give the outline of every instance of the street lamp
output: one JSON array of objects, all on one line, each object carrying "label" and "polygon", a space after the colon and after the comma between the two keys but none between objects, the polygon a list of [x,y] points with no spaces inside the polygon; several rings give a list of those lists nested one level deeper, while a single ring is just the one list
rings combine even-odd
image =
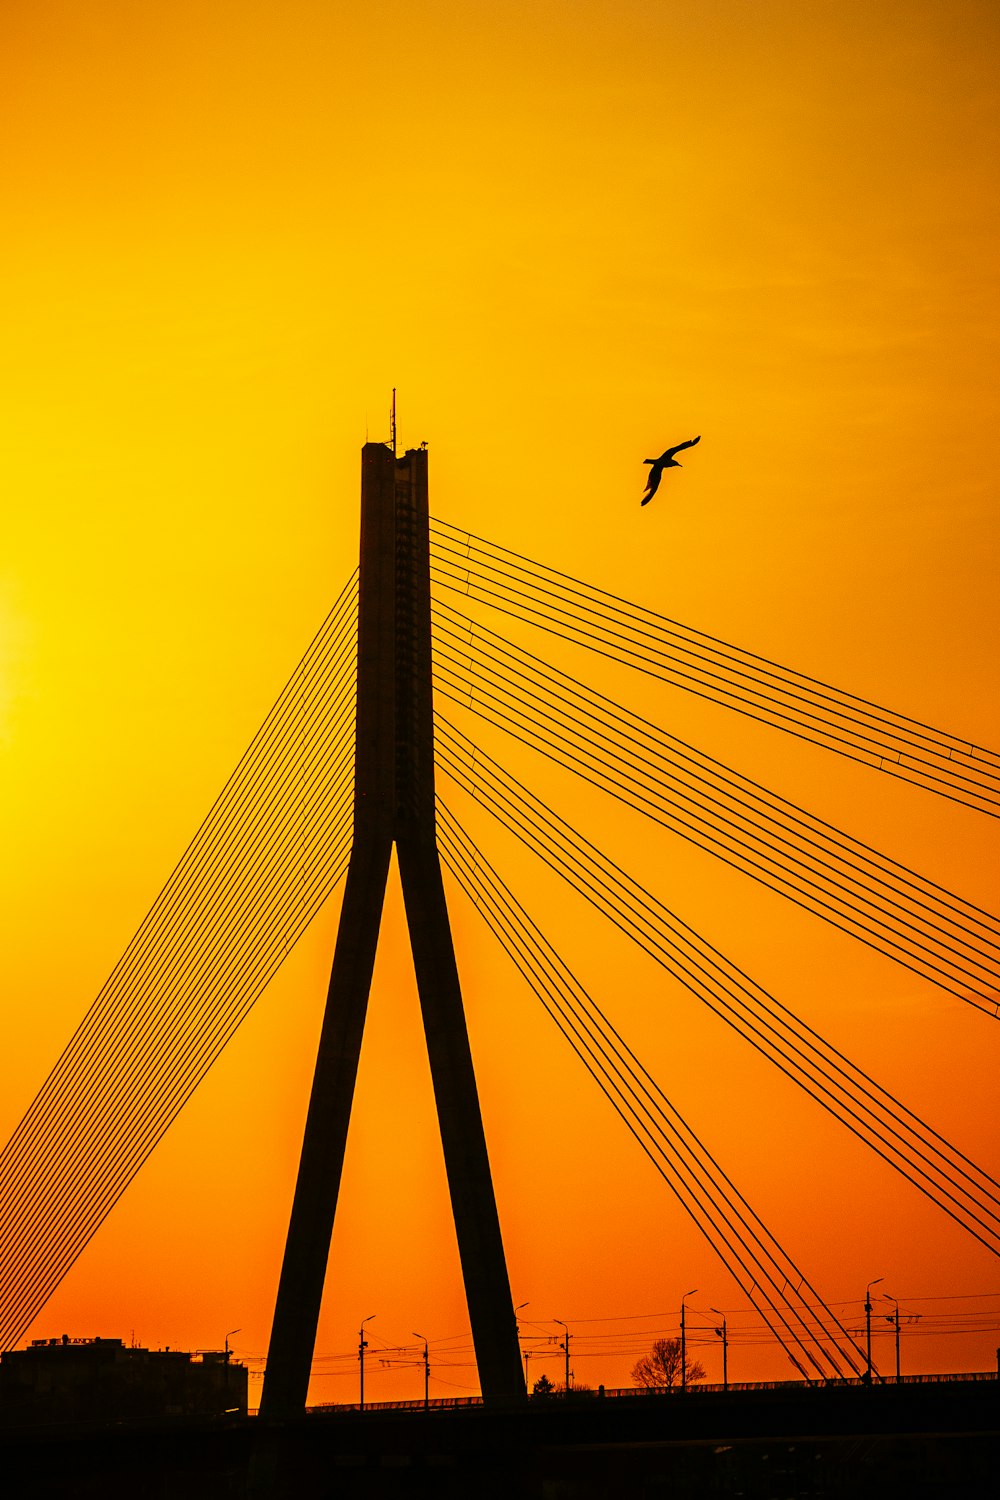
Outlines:
[{"label": "street lamp", "polygon": [[564,1341],[561,1346],[565,1354],[565,1392],[568,1398],[570,1391],[570,1340],[571,1336],[567,1324],[562,1319],[552,1319],[565,1329],[565,1334]]},{"label": "street lamp", "polygon": [[895,1331],[896,1384],[900,1382],[901,1375],[900,1370],[900,1329],[899,1306],[897,1299],[888,1294],[881,1294],[883,1298],[893,1303],[894,1307],[894,1314],[885,1319],[894,1325]]},{"label": "street lamp", "polygon": [[359,1364],[360,1382],[359,1409],[364,1411],[364,1352],[368,1346],[364,1336],[364,1329],[367,1322],[372,1320],[377,1315],[370,1315],[362,1320],[359,1331]]},{"label": "street lamp", "polygon": [[723,1379],[724,1391],[728,1391],[727,1351],[728,1347],[727,1322],[725,1314],[714,1308],[709,1309],[714,1312],[722,1318],[722,1324],[721,1329],[717,1328],[715,1331],[717,1336],[721,1336],[723,1352]]},{"label": "street lamp", "polygon": [[872,1286],[880,1283],[885,1278],[879,1277],[869,1282],[866,1288],[865,1308],[866,1320],[866,1360],[867,1366],[866,1377],[866,1383],[870,1385],[872,1381],[871,1325],[871,1317],[872,1307],[870,1294]]},{"label": "street lamp", "polygon": [[681,1386],[682,1392],[686,1392],[687,1384],[686,1337],[685,1302],[687,1297],[692,1295],[699,1289],[695,1288],[685,1293],[681,1303]]},{"label": "street lamp", "polygon": [[235,1328],[226,1333],[224,1343],[225,1354],[226,1362],[228,1363],[230,1354],[229,1345],[229,1340],[232,1335],[241,1331],[241,1328]]},{"label": "street lamp", "polygon": [[414,1336],[424,1341],[423,1357],[424,1369],[424,1382],[425,1386],[424,1399],[424,1405],[425,1411],[429,1409],[429,1361],[428,1342],[426,1336],[415,1331]]},{"label": "street lamp", "polygon": [[[528,1305],[528,1300],[514,1308],[515,1326],[516,1335],[519,1347],[520,1349],[520,1331],[517,1316],[518,1312]],[[528,1383],[528,1351],[525,1351],[523,1356],[525,1369],[525,1387],[527,1393]]]}]

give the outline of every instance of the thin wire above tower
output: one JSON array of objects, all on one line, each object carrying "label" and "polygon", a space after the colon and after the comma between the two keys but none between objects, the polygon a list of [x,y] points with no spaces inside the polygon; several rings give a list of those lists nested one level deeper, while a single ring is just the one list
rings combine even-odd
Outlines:
[{"label": "thin wire above tower", "polygon": [[261,1406],[262,1416],[280,1421],[304,1410],[336,1207],[391,853],[395,843],[480,1382],[486,1401],[523,1399],[525,1390],[514,1314],[438,854],[435,818],[427,451],[410,449],[399,460],[385,444],[366,443],[362,451],[362,477],[354,837],[274,1317]]}]

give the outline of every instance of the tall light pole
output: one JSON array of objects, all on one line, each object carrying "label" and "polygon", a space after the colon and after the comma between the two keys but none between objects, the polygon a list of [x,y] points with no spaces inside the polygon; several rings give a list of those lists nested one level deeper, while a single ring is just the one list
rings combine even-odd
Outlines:
[{"label": "tall light pole", "polygon": [[[515,1326],[515,1330],[519,1349],[520,1351],[520,1332],[517,1314],[524,1308],[529,1305],[528,1300],[514,1308]],[[527,1394],[528,1386],[528,1354],[526,1350],[523,1356],[524,1360],[525,1374],[525,1389]]]},{"label": "tall light pole", "polygon": [[885,1300],[889,1300],[894,1306],[894,1313],[886,1320],[894,1325],[895,1335],[896,1384],[900,1382],[901,1375],[900,1356],[900,1329],[899,1306],[897,1299],[888,1294],[881,1294]]},{"label": "tall light pole", "polygon": [[364,1362],[365,1350],[368,1346],[364,1334],[365,1325],[377,1315],[370,1315],[362,1320],[359,1331],[359,1376],[360,1380],[359,1409],[364,1410],[365,1399],[364,1394]]},{"label": "tall light pole", "polygon": [[881,1282],[885,1278],[879,1277],[869,1282],[866,1288],[865,1308],[866,1320],[866,1383],[870,1385],[872,1381],[871,1325],[872,1304],[870,1295],[872,1286]]},{"label": "tall light pole", "polygon": [[241,1328],[235,1328],[226,1333],[225,1338],[224,1345],[226,1362],[228,1363],[230,1353],[229,1344],[229,1340],[232,1335],[241,1331]]},{"label": "tall light pole", "polygon": [[721,1337],[723,1353],[723,1381],[724,1391],[728,1391],[727,1348],[728,1350],[727,1321],[724,1313],[717,1309],[711,1308],[710,1310],[714,1312],[722,1318],[722,1324],[721,1329],[717,1328],[715,1331],[717,1335]]},{"label": "tall light pole", "polygon": [[423,1340],[424,1345],[423,1350],[424,1378],[424,1405],[425,1411],[429,1409],[429,1353],[427,1337],[415,1331],[414,1336]]},{"label": "tall light pole", "polygon": [[685,1293],[681,1303],[681,1391],[686,1393],[687,1383],[686,1338],[686,1325],[685,1306],[686,1298],[694,1294],[699,1289],[695,1288]]},{"label": "tall light pole", "polygon": [[568,1397],[570,1390],[570,1332],[566,1323],[559,1319],[552,1319],[564,1327],[565,1333],[564,1341],[561,1346],[565,1354],[565,1392]]}]

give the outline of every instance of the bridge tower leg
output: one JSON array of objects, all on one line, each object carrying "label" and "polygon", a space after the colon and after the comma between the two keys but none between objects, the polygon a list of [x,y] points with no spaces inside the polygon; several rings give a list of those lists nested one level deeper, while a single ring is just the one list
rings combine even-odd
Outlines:
[{"label": "bridge tower leg", "polygon": [[274,1421],[294,1417],[304,1409],[341,1176],[391,851],[395,843],[480,1382],[486,1401],[522,1399],[525,1393],[514,1314],[438,856],[435,819],[429,565],[427,450],[410,450],[399,460],[386,445],[369,443],[363,447],[354,829],[353,843],[274,1316],[260,1414]]}]

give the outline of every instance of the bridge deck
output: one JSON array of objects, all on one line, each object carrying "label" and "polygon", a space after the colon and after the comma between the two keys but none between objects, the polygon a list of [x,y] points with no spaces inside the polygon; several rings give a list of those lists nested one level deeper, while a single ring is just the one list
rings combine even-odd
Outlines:
[{"label": "bridge deck", "polygon": [[620,1497],[733,1495],[777,1497],[958,1496],[993,1500],[1000,1482],[1000,1381],[946,1381],[921,1385],[714,1392],[620,1400],[583,1399],[529,1404],[518,1411],[471,1407],[426,1412],[330,1410],[268,1428],[253,1417],[226,1425],[192,1424],[0,1435],[0,1460],[6,1473],[19,1475],[19,1497],[153,1495],[167,1500],[249,1496],[248,1475],[253,1446],[270,1457],[273,1472],[256,1496],[395,1500],[521,1497],[531,1500],[616,1500]]}]

